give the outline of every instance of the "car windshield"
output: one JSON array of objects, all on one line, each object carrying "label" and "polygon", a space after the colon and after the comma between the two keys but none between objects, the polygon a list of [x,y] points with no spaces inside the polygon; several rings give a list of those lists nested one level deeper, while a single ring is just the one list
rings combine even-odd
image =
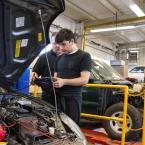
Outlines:
[{"label": "car windshield", "polygon": [[122,80],[123,78],[119,73],[110,66],[102,61],[98,60],[93,60],[93,66],[94,72],[96,72],[102,79],[107,80]]},{"label": "car windshield", "polygon": [[144,73],[144,71],[145,67],[136,67],[131,70],[130,69],[130,73]]}]

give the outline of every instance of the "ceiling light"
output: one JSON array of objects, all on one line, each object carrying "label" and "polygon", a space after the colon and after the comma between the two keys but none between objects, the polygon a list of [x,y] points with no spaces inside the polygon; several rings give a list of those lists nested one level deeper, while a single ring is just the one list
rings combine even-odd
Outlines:
[{"label": "ceiling light", "polygon": [[134,50],[139,51],[140,48],[135,47],[133,48],[128,48],[129,51],[136,51]]},{"label": "ceiling light", "polygon": [[129,6],[132,11],[139,17],[145,16],[145,13],[137,6],[139,5],[133,4],[132,4]]},{"label": "ceiling light", "polygon": [[130,50],[130,53],[138,53],[140,51],[134,50]]},{"label": "ceiling light", "polygon": [[136,27],[134,26],[121,26],[119,27],[104,28],[100,29],[89,30],[92,32],[102,32],[113,31],[120,30],[133,29]]}]

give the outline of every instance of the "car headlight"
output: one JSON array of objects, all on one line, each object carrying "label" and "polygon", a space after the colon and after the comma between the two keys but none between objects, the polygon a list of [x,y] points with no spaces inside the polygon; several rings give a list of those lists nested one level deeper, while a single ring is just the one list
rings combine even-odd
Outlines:
[{"label": "car headlight", "polygon": [[79,145],[87,145],[87,143],[86,139],[84,135],[77,124],[69,117],[63,113],[60,113],[60,117],[64,124],[70,128],[72,132],[73,131],[74,132],[77,138],[76,138],[75,142],[77,145],[81,144]]}]

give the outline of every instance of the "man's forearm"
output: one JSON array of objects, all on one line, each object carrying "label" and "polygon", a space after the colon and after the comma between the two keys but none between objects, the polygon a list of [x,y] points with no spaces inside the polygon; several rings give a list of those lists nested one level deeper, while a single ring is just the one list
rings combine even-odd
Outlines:
[{"label": "man's forearm", "polygon": [[86,71],[83,72],[82,71],[80,77],[71,79],[67,79],[56,77],[54,77],[54,87],[59,88],[63,87],[64,85],[77,86],[81,86],[87,84],[90,76],[90,72]]},{"label": "man's forearm", "polygon": [[79,77],[80,78],[68,79],[63,79],[64,83],[64,85],[78,86],[80,86],[84,85],[88,83],[88,79],[83,78]]}]

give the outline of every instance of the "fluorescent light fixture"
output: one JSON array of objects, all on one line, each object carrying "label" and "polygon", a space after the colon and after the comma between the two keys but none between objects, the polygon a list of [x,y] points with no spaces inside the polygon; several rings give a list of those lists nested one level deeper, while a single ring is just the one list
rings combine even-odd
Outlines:
[{"label": "fluorescent light fixture", "polygon": [[130,53],[138,53],[140,51],[134,50],[130,50]]},{"label": "fluorescent light fixture", "polygon": [[129,57],[129,53],[128,52],[126,58],[128,61]]},{"label": "fluorescent light fixture", "polygon": [[134,26],[121,26],[119,27],[104,28],[100,29],[89,30],[92,32],[105,32],[112,31],[121,30],[134,29],[136,27]]},{"label": "fluorescent light fixture", "polygon": [[136,48],[131,48],[127,49],[130,51],[134,50],[132,51],[139,51],[140,48],[134,47]]},{"label": "fluorescent light fixture", "polygon": [[139,5],[133,4],[132,4],[129,6],[132,11],[139,17],[145,16],[145,13],[137,6]]}]

